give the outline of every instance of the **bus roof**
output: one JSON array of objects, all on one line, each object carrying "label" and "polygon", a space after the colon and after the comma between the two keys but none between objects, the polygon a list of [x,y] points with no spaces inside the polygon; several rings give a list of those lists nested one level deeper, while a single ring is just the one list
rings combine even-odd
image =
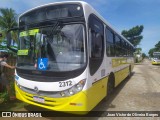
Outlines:
[{"label": "bus roof", "polygon": [[77,3],[82,5],[84,9],[85,7],[88,11],[89,8],[91,12],[92,10],[92,14],[93,13],[98,17],[108,26],[118,35],[131,45],[133,47],[134,47],[133,44],[132,44],[122,35],[113,28],[110,23],[103,18],[91,5],[86,2],[82,1],[64,1],[60,2],[55,2],[42,5],[38,6],[27,11],[23,13],[19,16],[19,18],[25,14],[29,12],[37,9],[43,7],[55,5],[67,4],[72,3]]},{"label": "bus roof", "polygon": [[80,1],[62,1],[60,2],[55,2],[41,5],[28,10],[20,15],[19,17],[23,16],[25,14],[33,10],[37,10],[36,9],[48,6],[57,5],[65,4],[74,3],[79,3],[83,5],[84,4],[88,4],[86,2]]}]

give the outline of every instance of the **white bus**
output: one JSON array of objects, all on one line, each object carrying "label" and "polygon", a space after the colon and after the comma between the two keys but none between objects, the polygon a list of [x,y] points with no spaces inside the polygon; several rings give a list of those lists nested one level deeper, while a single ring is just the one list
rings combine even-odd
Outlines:
[{"label": "white bus", "polygon": [[[19,18],[19,42],[17,56],[17,63],[15,75],[15,84],[16,98],[30,104],[56,111],[61,111],[71,113],[75,113],[75,111],[87,112],[92,110],[101,100],[110,94],[112,94],[113,89],[121,83],[126,77],[130,75],[134,64],[133,53],[134,49],[133,45],[111,27],[104,19],[101,15],[97,13],[95,9],[85,2],[76,1],[68,2],[58,2],[36,7],[22,14]],[[10,37],[8,37],[8,43],[10,43]]]}]

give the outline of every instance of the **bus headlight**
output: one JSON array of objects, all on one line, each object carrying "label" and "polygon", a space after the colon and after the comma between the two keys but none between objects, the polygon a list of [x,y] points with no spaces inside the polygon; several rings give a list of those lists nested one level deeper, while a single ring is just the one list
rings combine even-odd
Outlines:
[{"label": "bus headlight", "polygon": [[69,89],[68,91],[70,95],[73,95],[74,93],[73,89]]},{"label": "bus headlight", "polygon": [[65,92],[61,92],[60,94],[63,98],[65,96]]},{"label": "bus headlight", "polygon": [[75,94],[81,91],[83,88],[85,84],[86,80],[84,80],[86,79],[82,80],[78,83],[69,89],[61,92],[60,93],[61,96],[64,97],[70,96]]}]

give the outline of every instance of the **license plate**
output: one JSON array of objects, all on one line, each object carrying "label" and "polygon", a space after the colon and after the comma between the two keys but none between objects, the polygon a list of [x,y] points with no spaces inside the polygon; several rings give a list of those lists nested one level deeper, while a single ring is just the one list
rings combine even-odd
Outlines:
[{"label": "license plate", "polygon": [[45,102],[44,98],[36,96],[33,96],[33,100],[37,102],[44,103]]}]

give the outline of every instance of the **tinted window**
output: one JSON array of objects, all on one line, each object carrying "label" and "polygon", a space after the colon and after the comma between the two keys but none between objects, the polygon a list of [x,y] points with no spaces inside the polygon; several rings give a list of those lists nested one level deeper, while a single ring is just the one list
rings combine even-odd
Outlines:
[{"label": "tinted window", "polygon": [[117,46],[121,46],[121,40],[116,34],[115,39],[115,43]]},{"label": "tinted window", "polygon": [[121,40],[116,34],[115,37],[115,52],[116,56],[122,56],[121,42]]},{"label": "tinted window", "polygon": [[111,29],[110,31],[107,27],[106,30],[106,50],[107,56],[115,56],[115,52],[114,39],[114,35],[111,31]]},{"label": "tinted window", "polygon": [[110,43],[114,43],[114,36],[112,32],[110,31],[112,30],[106,29],[106,39],[107,37],[106,41]]},{"label": "tinted window", "polygon": [[41,22],[46,20],[50,20],[59,18],[76,17],[82,17],[83,15],[83,10],[81,6],[77,4],[67,4],[65,5],[56,5],[46,6],[39,8],[36,9],[27,13],[20,17],[19,23],[20,21],[20,26],[27,24],[35,23],[37,22]]},{"label": "tinted window", "polygon": [[97,71],[101,64],[103,59],[104,51],[104,27],[102,22],[96,17],[92,15],[89,18],[89,35],[90,51],[90,72],[92,76],[96,71]]},{"label": "tinted window", "polygon": [[103,33],[103,23],[102,23],[96,18],[92,16],[91,18],[90,16],[90,23],[89,25],[90,29],[89,27],[90,32],[91,42],[91,57],[94,58],[99,58],[103,57],[103,40],[104,36]]}]

